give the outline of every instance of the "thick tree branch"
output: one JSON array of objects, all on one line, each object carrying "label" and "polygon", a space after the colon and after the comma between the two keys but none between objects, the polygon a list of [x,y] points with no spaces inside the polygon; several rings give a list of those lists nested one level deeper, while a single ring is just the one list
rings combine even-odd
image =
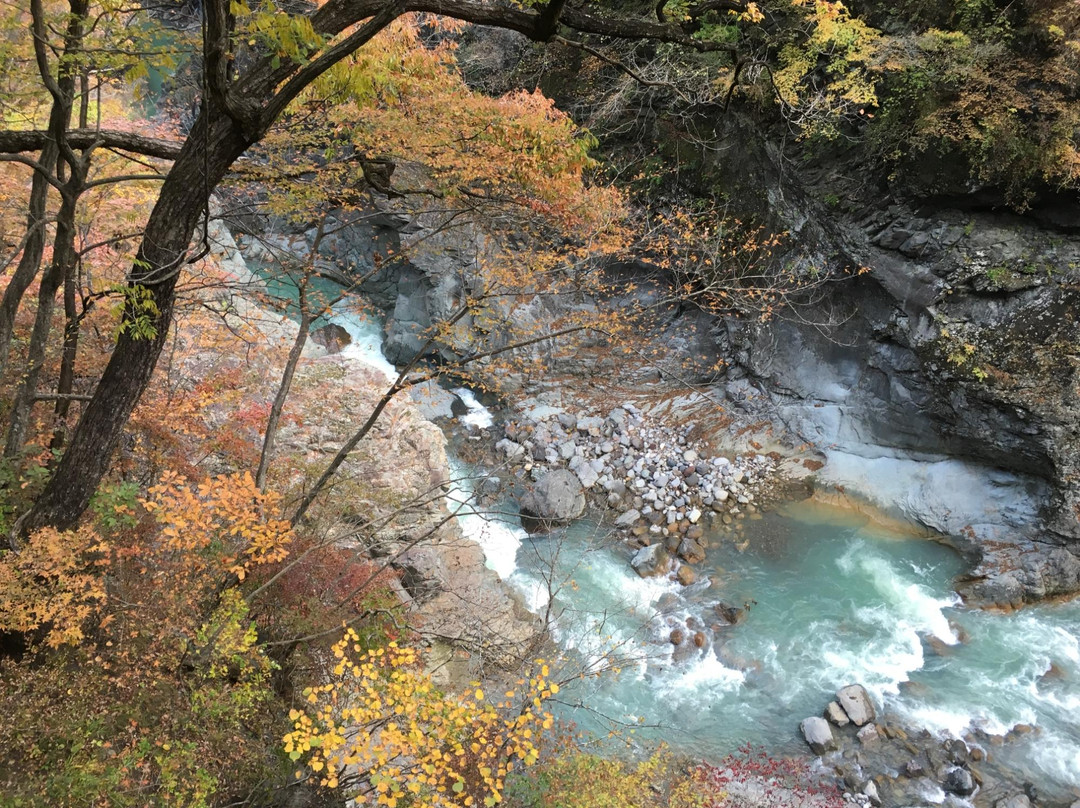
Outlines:
[{"label": "thick tree branch", "polygon": [[[174,160],[179,154],[182,143],[125,132],[107,130],[75,129],[67,132],[66,137],[68,142],[73,148],[81,150],[88,149],[96,146],[130,152],[149,157]],[[40,152],[50,137],[46,130],[0,130],[0,154],[17,154],[25,152]]]}]

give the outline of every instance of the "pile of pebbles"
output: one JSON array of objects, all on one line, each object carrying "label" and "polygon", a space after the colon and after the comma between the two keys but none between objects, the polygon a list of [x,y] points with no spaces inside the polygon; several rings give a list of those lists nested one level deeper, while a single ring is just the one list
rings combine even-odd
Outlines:
[{"label": "pile of pebbles", "polygon": [[641,575],[663,574],[669,568],[667,553],[674,553],[689,564],[701,563],[705,556],[706,526],[713,521],[737,534],[739,518],[755,513],[765,485],[777,463],[769,456],[710,456],[708,448],[691,438],[695,424],[676,426],[652,422],[632,403],[613,408],[607,415],[559,412],[540,417],[511,420],[504,424],[505,437],[497,442],[496,450],[509,464],[521,466],[537,482],[556,469],[571,471],[592,502],[614,514],[613,524],[638,547],[653,550],[636,554],[634,565]]}]

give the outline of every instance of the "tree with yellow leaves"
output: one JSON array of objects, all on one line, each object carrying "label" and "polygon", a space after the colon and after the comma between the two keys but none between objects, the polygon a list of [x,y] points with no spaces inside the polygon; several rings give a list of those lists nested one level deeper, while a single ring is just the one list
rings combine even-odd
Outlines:
[{"label": "tree with yellow leaves", "polygon": [[290,713],[294,729],[284,737],[284,750],[292,760],[303,762],[323,786],[349,788],[360,798],[391,808],[398,806],[493,806],[500,802],[507,774],[516,766],[530,766],[539,759],[539,735],[554,725],[552,715],[544,710],[544,703],[559,692],[559,684],[551,679],[549,667],[540,659],[531,678],[518,680],[519,690],[508,690],[496,704],[489,700],[478,685],[462,696],[448,695],[437,688],[423,669],[421,655],[414,649],[390,643],[387,647],[365,650],[351,626],[331,651],[337,660],[331,681],[305,690],[307,705]]}]

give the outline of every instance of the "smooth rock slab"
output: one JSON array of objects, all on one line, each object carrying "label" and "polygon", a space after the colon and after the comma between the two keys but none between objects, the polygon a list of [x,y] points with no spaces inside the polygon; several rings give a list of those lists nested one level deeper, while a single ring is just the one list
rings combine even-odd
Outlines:
[{"label": "smooth rock slab", "polygon": [[800,729],[806,741],[814,754],[821,755],[836,749],[837,745],[830,726],[824,718],[815,716],[803,720],[800,724]]},{"label": "smooth rock slab", "polygon": [[837,701],[854,724],[860,727],[876,719],[876,712],[873,704],[865,688],[860,685],[849,685],[837,691]]},{"label": "smooth rock slab", "polygon": [[618,528],[628,528],[633,526],[641,518],[642,514],[636,509],[632,509],[625,512],[615,519],[614,525]]},{"label": "smooth rock slab", "polygon": [[825,710],[824,717],[837,726],[842,727],[849,724],[850,720],[838,702],[832,701],[826,706]]}]

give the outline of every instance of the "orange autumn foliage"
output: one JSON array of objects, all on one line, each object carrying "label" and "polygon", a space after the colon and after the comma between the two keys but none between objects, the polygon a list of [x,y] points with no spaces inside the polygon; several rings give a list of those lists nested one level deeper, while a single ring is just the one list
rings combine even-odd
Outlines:
[{"label": "orange autumn foliage", "polygon": [[185,478],[167,471],[159,484],[151,488],[142,504],[161,526],[160,537],[153,554],[177,575],[191,580],[222,571],[235,575],[242,581],[253,567],[285,559],[292,539],[292,531],[287,521],[277,516],[281,498],[275,494],[260,492],[249,472],[232,475],[220,475],[193,488],[187,485]]},{"label": "orange autumn foliage", "polygon": [[42,631],[44,643],[52,649],[64,644],[76,645],[84,639],[83,625],[97,615],[107,597],[103,572],[109,561],[109,545],[94,531],[88,528],[78,531],[64,532],[48,529],[33,534],[19,552],[0,551],[0,630],[27,633]]}]

